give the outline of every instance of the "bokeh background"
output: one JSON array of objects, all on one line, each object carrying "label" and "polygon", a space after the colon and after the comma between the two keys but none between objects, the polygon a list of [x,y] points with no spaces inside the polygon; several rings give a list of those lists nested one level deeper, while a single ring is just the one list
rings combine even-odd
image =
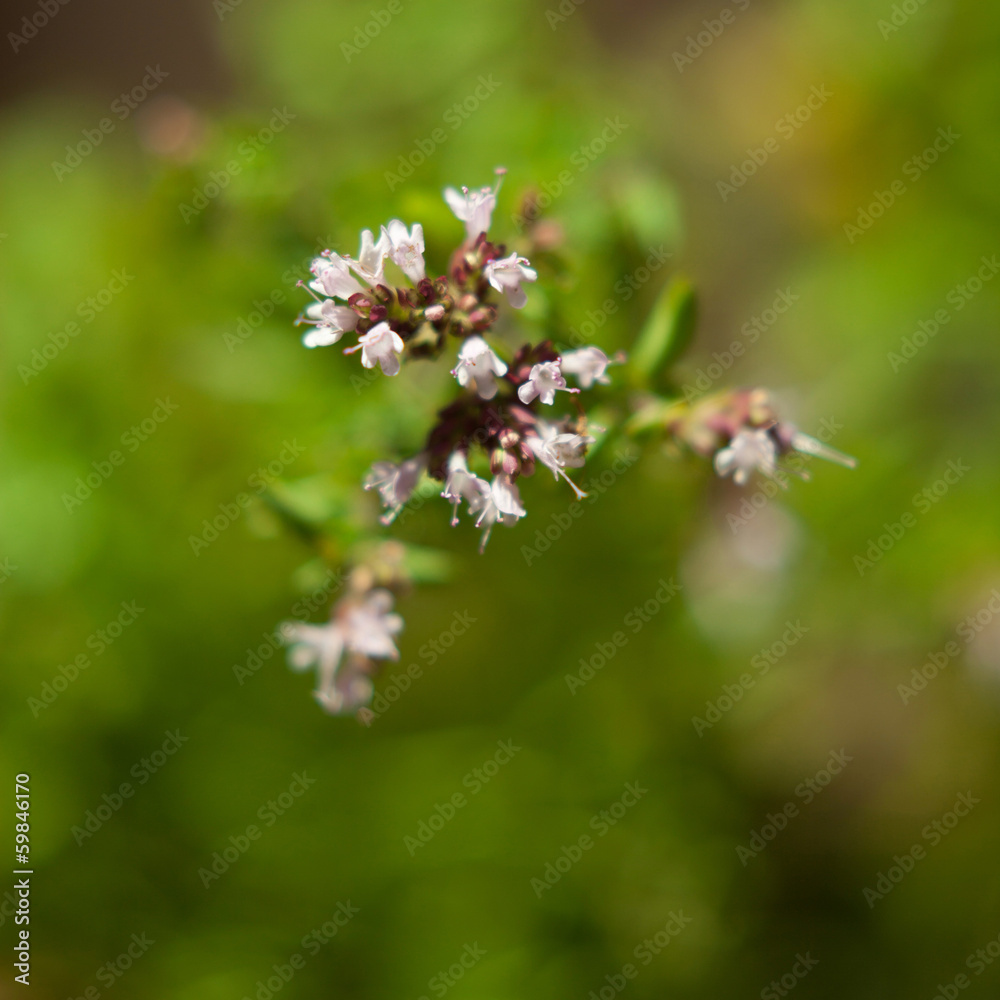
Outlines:
[{"label": "bokeh background", "polygon": [[[633,997],[872,997],[994,996],[1000,987],[998,711],[1000,648],[997,506],[998,282],[990,283],[1000,217],[1000,11],[972,0],[584,4],[265,1],[57,6],[4,4],[0,154],[0,324],[3,358],[0,517],[3,774],[31,773],[34,996],[264,1000],[274,968],[304,959],[280,997],[609,997],[619,983]],[[444,184],[486,185],[498,163],[510,169],[493,230],[513,237],[520,195],[571,176],[546,213],[565,230],[564,267],[547,265],[519,322],[531,337],[579,328],[610,297],[620,306],[592,335],[606,351],[628,346],[669,274],[685,272],[698,287],[701,324],[678,378],[692,382],[758,317],[763,330],[718,383],[771,385],[790,419],[860,458],[856,472],[812,462],[813,476],[738,523],[745,492],[714,479],[707,464],[651,444],[575,526],[529,565],[521,549],[568,504],[568,492],[538,476],[524,492],[530,516],[477,557],[472,528],[449,530],[444,503],[429,503],[397,530],[407,541],[452,553],[448,576],[403,600],[402,666],[423,663],[423,675],[370,727],[324,715],[279,653],[240,683],[233,671],[319,582],[310,551],[257,501],[196,555],[189,540],[274,462],[284,489],[336,518],[375,518],[374,501],[356,486],[373,458],[411,454],[449,380],[426,369],[358,388],[356,359],[302,349],[292,322],[304,298],[293,284],[318,246],[354,252],[358,231],[396,217],[423,222],[438,267],[461,231],[439,198]],[[683,586],[586,686],[571,694],[566,680],[664,580]],[[253,823],[264,834],[207,889],[198,873]],[[419,652],[459,611],[477,620],[433,666]],[[405,843],[456,791],[468,801],[420,850]],[[91,837],[72,832],[127,780],[136,790]],[[600,837],[590,820],[621,798],[629,781],[649,791]],[[304,772],[316,782],[268,827],[257,814]],[[548,891],[531,886],[586,833],[595,843]],[[898,687],[950,641],[959,652],[911,697]],[[63,499],[116,449],[126,459],[79,505]],[[663,246],[669,265],[627,298],[614,289]],[[520,748],[475,795],[465,777],[493,757],[499,740]],[[926,852],[882,899],[866,894],[917,844]],[[795,814],[754,857],[738,851],[790,802]],[[644,966],[634,953],[674,915],[685,926]],[[714,705],[748,673],[755,683],[707,729],[694,725]],[[171,731],[187,739],[141,786],[136,776]],[[194,215],[181,212],[234,159],[241,170]],[[851,759],[810,802],[803,788],[837,752]],[[347,901],[359,911],[322,947],[303,940],[332,920]],[[119,95],[141,85],[153,67],[168,74],[122,118]],[[14,995],[11,919],[5,909],[2,995]],[[90,663],[49,704],[38,701],[81,653]],[[125,602],[143,609],[111,643],[99,638]],[[765,674],[752,662],[789,631],[800,633]],[[70,154],[104,118],[114,126],[74,167]],[[479,948],[486,953],[452,985],[434,977]],[[438,129],[447,136],[421,163],[411,154]],[[607,118],[626,126],[596,153]],[[859,217],[898,181],[892,205]],[[951,827],[960,793],[978,803]],[[260,301],[277,305],[242,338]],[[765,313],[782,291],[794,302],[780,315]],[[287,123],[260,141],[277,109]]]}]

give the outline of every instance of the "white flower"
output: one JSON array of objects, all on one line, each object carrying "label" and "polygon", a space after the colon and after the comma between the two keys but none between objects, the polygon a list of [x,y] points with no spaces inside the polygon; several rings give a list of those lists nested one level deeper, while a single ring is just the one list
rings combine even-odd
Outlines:
[{"label": "white flower", "polygon": [[494,188],[485,188],[470,192],[468,188],[463,187],[461,193],[451,186],[444,190],[444,198],[457,218],[465,223],[468,239],[473,242],[480,234],[488,231],[496,202],[496,197],[506,168],[498,168],[496,173],[499,178]]},{"label": "white flower", "polygon": [[495,376],[503,376],[507,371],[507,367],[489,346],[483,338],[478,336],[471,336],[465,340],[460,350],[458,364],[452,371],[460,386],[465,387],[474,379],[476,391],[480,398],[487,400],[491,399],[497,394],[497,386]]},{"label": "white flower", "polygon": [[327,711],[334,713],[353,710],[370,700],[373,688],[369,674],[373,666],[371,659],[399,659],[399,653],[392,638],[404,627],[400,616],[391,612],[393,601],[392,594],[388,590],[376,589],[361,596],[345,597],[334,608],[329,624],[318,626],[299,622],[287,623],[283,628],[287,640],[292,644],[289,654],[289,662],[293,669],[303,670],[313,666],[317,668],[316,698]]},{"label": "white flower", "polygon": [[413,224],[412,233],[408,232],[404,223],[397,219],[392,219],[382,232],[389,243],[388,256],[410,279],[415,285],[426,276],[424,257],[425,246],[422,227],[420,223]]},{"label": "white flower", "polygon": [[390,244],[389,236],[383,227],[377,244],[371,231],[367,229],[363,230],[361,236],[361,245],[357,262],[346,258],[351,269],[364,281],[371,287],[384,283],[384,261],[389,252]]},{"label": "white flower", "polygon": [[426,466],[426,458],[422,455],[418,455],[398,465],[389,461],[376,461],[364,478],[363,485],[364,490],[377,489],[387,513],[380,519],[387,525],[392,522],[412,495]]},{"label": "white flower", "polygon": [[595,346],[589,346],[563,354],[561,368],[564,375],[573,375],[582,389],[589,389],[594,383],[609,384],[611,380],[606,374],[606,370],[609,365],[621,363],[620,361],[609,359],[605,353]]},{"label": "white flower", "polygon": [[776,478],[778,451],[777,445],[768,429],[742,429],[734,436],[726,447],[719,450],[714,457],[714,465],[717,473],[723,477],[732,472],[734,481],[739,485],[745,484],[753,471],[757,470],[771,478]]},{"label": "white flower", "polygon": [[537,396],[543,404],[550,405],[554,402],[555,392],[559,390],[576,393],[581,390],[568,388],[560,370],[560,360],[532,365],[528,380],[518,388],[518,395],[522,403],[528,404]]},{"label": "white flower", "polygon": [[447,467],[448,473],[441,496],[452,501],[453,513],[451,523],[453,527],[458,524],[458,508],[463,499],[470,501],[470,513],[475,500],[490,493],[490,485],[486,481],[469,472],[465,453],[457,450],[449,458]]},{"label": "white flower", "polygon": [[310,268],[316,280],[309,282],[309,287],[322,294],[346,300],[355,294],[363,292],[364,288],[350,273],[347,260],[330,251],[327,256],[316,258],[312,263]]},{"label": "white flower", "polygon": [[526,512],[521,504],[518,487],[509,475],[501,474],[494,478],[487,491],[480,492],[468,502],[470,515],[477,515],[476,526],[482,528],[484,532],[480,545],[480,552],[484,551],[494,524],[499,520],[506,525],[513,525],[521,517],[525,516]]},{"label": "white flower", "polygon": [[352,353],[360,349],[362,350],[362,365],[366,368],[373,368],[377,362],[386,376],[393,376],[399,373],[400,367],[399,355],[404,349],[404,342],[398,334],[392,330],[388,323],[383,321],[377,324],[366,333],[361,335],[356,346],[346,349],[344,353]]},{"label": "white flower", "polygon": [[539,436],[530,436],[525,440],[537,460],[552,470],[555,478],[563,477],[571,486],[579,499],[586,497],[586,493],[573,482],[565,471],[566,467],[577,468],[584,466],[586,450],[595,440],[592,436],[560,432],[557,426],[540,421],[537,426]]},{"label": "white flower", "polygon": [[337,305],[333,300],[327,299],[310,304],[305,310],[306,322],[314,323],[314,329],[303,335],[303,344],[308,348],[334,345],[341,339],[344,333],[355,329],[358,322],[358,315],[349,307]]},{"label": "white flower", "polygon": [[495,290],[505,293],[511,306],[515,308],[523,308],[527,301],[527,296],[521,285],[522,281],[533,282],[537,280],[537,272],[529,266],[528,260],[513,253],[508,257],[491,261],[484,266],[483,274]]}]

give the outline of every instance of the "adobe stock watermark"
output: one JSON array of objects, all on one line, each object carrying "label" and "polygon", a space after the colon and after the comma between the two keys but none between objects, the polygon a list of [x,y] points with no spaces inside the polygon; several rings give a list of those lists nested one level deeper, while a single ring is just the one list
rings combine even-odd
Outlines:
[{"label": "adobe stock watermark", "polygon": [[902,0],[902,2],[893,4],[887,19],[881,18],[877,21],[876,25],[883,39],[887,41],[891,34],[898,32],[929,0]]},{"label": "adobe stock watermark", "polygon": [[735,22],[737,15],[748,8],[751,0],[734,0],[735,11],[728,7],[722,9],[716,18],[703,20],[704,30],[699,31],[696,35],[688,35],[683,53],[677,51],[673,51],[673,61],[679,73],[683,73],[684,69],[689,66],[708,48],[719,38],[728,26]]},{"label": "adobe stock watermark", "polygon": [[961,311],[992,279],[1000,270],[1000,264],[994,254],[988,257],[984,255],[980,258],[981,264],[977,271],[963,282],[956,285],[946,294],[946,301],[951,308],[941,307],[936,310],[931,318],[918,321],[916,330],[910,335],[901,337],[899,351],[891,351],[886,354],[892,373],[898,373],[900,369],[916,356],[919,351],[935,337],[942,327],[951,321],[954,314]]},{"label": "adobe stock watermark", "polygon": [[[563,845],[554,860],[545,862],[541,875],[529,879],[530,887],[538,898],[551,889],[595,846],[597,840],[585,832],[569,845]],[[588,827],[596,833],[597,838],[602,838],[648,793],[648,789],[643,788],[636,782],[627,782],[622,796],[605,809],[591,816]]]},{"label": "adobe stock watermark", "polygon": [[[813,459],[812,455],[793,452],[786,457],[784,461],[786,468],[778,467],[772,477],[764,478],[756,492],[742,498],[737,513],[729,512],[726,516],[727,523],[734,534],[747,525],[767,503],[783,493],[789,484],[792,472],[801,475],[803,471]],[[823,444],[827,444],[843,429],[843,425],[831,417],[823,419],[812,436]]]},{"label": "adobe stock watermark", "polygon": [[50,681],[43,682],[39,698],[31,697],[27,698],[27,706],[31,709],[33,717],[37,719],[41,712],[52,705],[55,701],[86,669],[121,637],[124,632],[146,609],[138,606],[135,600],[127,602],[123,601],[120,606],[122,610],[104,626],[94,631],[85,641],[86,648],[92,651],[92,655],[82,652],[65,665],[60,665]]},{"label": "adobe stock watermark", "polygon": [[[1000,934],[991,939],[982,947],[969,954],[963,966],[979,976],[995,963],[1000,956]],[[964,973],[959,973],[947,984],[938,984],[937,991],[931,1000],[956,1000],[962,990],[968,989],[974,982]]]},{"label": "adobe stock watermark", "polygon": [[[213,852],[210,868],[200,867],[197,872],[205,889],[210,888],[213,882],[218,881],[243,856],[248,852],[252,844],[260,839],[264,831],[255,824],[249,824],[242,833],[229,836],[229,845],[220,852]],[[269,800],[256,811],[256,818],[262,822],[265,829],[272,827],[280,817],[287,813],[316,781],[304,771],[300,774],[295,772],[288,787],[273,799]]]},{"label": "adobe stock watermark", "polygon": [[191,203],[182,202],[177,205],[182,219],[187,225],[202,212],[231,182],[233,177],[238,176],[287,126],[297,115],[288,111],[286,106],[281,109],[272,108],[272,116],[267,124],[254,133],[247,136],[237,147],[236,156],[228,161],[222,169],[210,172],[208,181],[200,187],[193,189]]},{"label": "adobe stock watermark", "polygon": [[87,473],[86,478],[78,476],[74,484],[73,492],[64,492],[61,497],[64,506],[68,513],[72,514],[89,499],[98,488],[112,476],[116,469],[122,466],[130,455],[139,449],[180,406],[168,399],[156,399],[156,405],[150,415],[137,424],[133,425],[120,436],[120,441],[126,451],[114,449],[103,459],[91,462],[93,471]]},{"label": "adobe stock watermark", "polygon": [[952,640],[948,641],[941,649],[928,652],[926,661],[918,668],[913,668],[908,683],[897,684],[897,690],[903,705],[907,705],[933,681],[983,630],[989,626],[1000,612],[1000,590],[994,589],[991,593],[989,601],[982,607],[968,616],[956,627],[955,631],[962,643]]},{"label": "adobe stock watermark", "polygon": [[542,213],[546,210],[574,184],[576,179],[590,168],[622,134],[631,124],[622,121],[620,114],[613,118],[605,117],[603,130],[590,141],[581,145],[569,157],[569,163],[575,170],[565,168],[552,180],[543,182],[529,205],[511,215],[511,221],[519,235],[523,233],[524,228],[538,220]]},{"label": "adobe stock watermark", "polygon": [[249,507],[255,498],[265,492],[268,487],[276,481],[283,471],[297,459],[305,450],[294,438],[291,442],[283,441],[283,447],[277,458],[259,468],[247,478],[247,485],[252,492],[241,492],[232,501],[219,504],[219,512],[211,520],[203,519],[201,533],[197,535],[191,534],[187,540],[196,557],[241,517],[242,513]]},{"label": "adobe stock watermark", "polygon": [[[750,860],[757,857],[788,825],[789,821],[800,815],[800,809],[795,800],[790,800],[777,812],[767,814],[766,821],[759,830],[751,830],[748,846],[740,845],[736,846],[736,855],[740,859],[742,866],[746,867]],[[797,785],[794,791],[795,796],[802,801],[803,807],[811,804],[815,799],[844,769],[853,759],[843,748],[839,751],[832,751],[823,768]]]},{"label": "adobe stock watermark", "polygon": [[819,964],[819,960],[812,958],[810,951],[804,954],[796,952],[795,963],[789,971],[776,980],[772,980],[760,993],[761,1000],[778,1000],[788,995],[813,968]]},{"label": "adobe stock watermark", "polygon": [[885,532],[876,537],[869,539],[863,555],[857,553],[854,557],[854,565],[862,577],[866,571],[872,569],[903,537],[918,524],[918,516],[924,515],[934,508],[971,469],[961,458],[949,461],[941,477],[914,495],[911,502],[916,511],[905,511],[899,517],[898,521],[884,523]]},{"label": "adobe stock watermark", "polygon": [[559,26],[567,21],[586,0],[560,0],[558,7],[554,9],[550,8],[546,9],[545,14],[546,20],[551,29],[555,31]]},{"label": "adobe stock watermark", "polygon": [[[331,918],[323,923],[322,928],[314,928],[302,938],[301,946],[308,951],[310,957],[315,957],[336,935],[345,926],[360,912],[360,908],[353,906],[349,900],[338,902]],[[241,1000],[272,1000],[294,977],[297,972],[305,968],[307,959],[298,951],[289,956],[286,963],[271,965],[271,973],[266,980],[260,979],[255,983],[256,989],[252,998],[245,994]]]},{"label": "adobe stock watermark", "polygon": [[671,944],[694,919],[684,915],[683,910],[669,912],[667,923],[650,937],[645,939],[633,949],[633,956],[639,964],[627,963],[614,973],[605,975],[603,984],[596,990],[591,990],[588,995],[588,1000],[612,1000],[625,989],[629,982],[637,978],[642,970],[639,966],[647,966]]},{"label": "adobe stock watermark", "polygon": [[35,11],[29,16],[24,16],[19,27],[21,34],[11,31],[7,32],[7,39],[15,54],[32,40],[59,14],[62,7],[68,4],[71,0],[38,0]]},{"label": "adobe stock watermark", "polygon": [[[70,341],[82,332],[81,323],[73,320],[66,323],[62,329],[49,333],[45,344],[39,349],[33,349],[29,363],[18,365],[17,371],[24,385],[43,372],[52,361],[68,347]],[[90,325],[134,279],[134,275],[128,273],[124,267],[112,272],[111,279],[104,287],[78,304],[76,314],[82,321],[83,325]]]},{"label": "adobe stock watermark", "polygon": [[[579,658],[580,668],[576,673],[566,674],[565,679],[571,694],[575,695],[578,690],[586,685],[622,649],[628,644],[629,636],[625,631],[618,630],[609,637],[609,641],[596,643],[594,653],[589,659]],[[636,634],[657,616],[662,608],[683,588],[671,578],[669,582],[662,579],[658,581],[659,589],[641,605],[637,605],[624,617],[623,624],[632,635]]]},{"label": "adobe stock watermark", "polygon": [[[148,937],[147,932],[139,934],[133,933],[127,946],[117,957],[105,963],[95,971],[95,978],[99,984],[108,989],[115,985],[132,967],[138,960],[147,954],[149,950],[156,942]],[[70,997],[69,1000],[99,1000],[103,993],[96,986],[90,985],[77,997]]]},{"label": "adobe stock watermark", "polygon": [[112,102],[109,109],[116,118],[102,117],[93,129],[82,130],[83,139],[71,146],[67,144],[65,162],[53,161],[51,165],[57,179],[62,182],[64,177],[71,173],[103,142],[105,137],[114,132],[118,123],[127,119],[138,107],[171,74],[157,67],[145,66],[146,74],[141,82],[121,94]]},{"label": "adobe stock watermark", "polygon": [[[486,950],[480,947],[477,941],[471,945],[465,944],[457,960],[445,971],[440,971],[429,979],[427,987],[438,998],[442,997],[453,987],[464,978],[465,974],[477,965],[487,954]],[[422,996],[417,1000],[429,1000],[428,996]]]},{"label": "adobe stock watermark", "polygon": [[713,351],[713,362],[697,370],[695,377],[683,386],[682,391],[687,402],[693,402],[708,391],[746,352],[747,348],[755,344],[763,333],[767,332],[781,316],[800,300],[800,296],[793,293],[791,287],[777,290],[772,305],[742,324],[740,332],[745,341],[733,341],[724,352]]},{"label": "adobe stock watermark", "polygon": [[182,735],[179,729],[165,731],[166,738],[158,748],[132,766],[129,773],[139,784],[126,781],[118,786],[117,790],[101,795],[102,802],[92,810],[88,809],[84,814],[83,825],[73,825],[70,830],[78,846],[94,836],[122,807],[126,801],[134,796],[137,788],[146,784],[154,774],[158,772],[190,737]]},{"label": "adobe stock watermark", "polygon": [[738,164],[731,165],[728,183],[723,180],[716,181],[716,187],[724,203],[734,194],[746,184],[747,180],[756,174],[781,147],[781,140],[788,141],[795,137],[797,131],[810,121],[814,113],[824,106],[832,95],[825,84],[812,86],[808,98],[793,111],[785,115],[775,123],[774,129],[778,136],[769,136],[759,146],[747,148],[747,159]]},{"label": "adobe stock watermark", "polygon": [[454,102],[442,115],[443,125],[435,127],[425,138],[415,140],[410,150],[399,155],[395,171],[386,170],[384,176],[390,192],[410,178],[450,137],[460,129],[501,86],[501,82],[494,79],[493,73],[487,76],[481,75],[477,78],[477,85],[463,100]]},{"label": "adobe stock watermark", "polygon": [[[915,867],[917,863],[927,858],[927,849],[921,844],[915,844],[903,855],[893,855],[893,864],[885,872],[879,871],[876,876],[874,888],[865,887],[861,892],[870,909],[892,892]],[[930,848],[938,846],[957,826],[960,820],[966,817],[981,800],[973,796],[971,791],[958,794],[955,804],[941,816],[925,826],[921,832],[922,839],[928,843]]]},{"label": "adobe stock watermark", "polygon": [[619,449],[615,454],[614,460],[608,468],[579,485],[587,495],[584,499],[570,503],[566,511],[553,514],[545,527],[536,530],[533,545],[522,545],[520,551],[528,566],[545,553],[582,517],[588,507],[599,501],[627,470],[633,466],[638,459],[639,452]]},{"label": "adobe stock watermark", "polygon": [[[360,707],[357,713],[358,720],[368,727],[384,715],[417,680],[423,678],[423,668],[418,662],[411,662],[405,670],[394,671],[374,695],[369,707]],[[434,665],[478,620],[467,611],[454,613],[451,623],[435,637],[422,644],[418,651],[418,656],[429,667]]]},{"label": "adobe stock watermark", "polygon": [[348,42],[341,42],[340,49],[348,64],[375,40],[389,24],[393,18],[402,12],[404,8],[402,0],[389,0],[384,8],[370,9],[371,19],[360,26],[356,27],[352,38],[353,46]]},{"label": "adobe stock watermark", "polygon": [[614,288],[615,297],[609,297],[595,310],[587,310],[586,319],[580,323],[579,331],[576,327],[570,326],[567,341],[572,347],[578,348],[593,342],[594,335],[605,325],[610,317],[618,312],[619,303],[627,302],[646,284],[656,275],[673,254],[666,251],[664,244],[650,248],[644,264],[616,281]]},{"label": "adobe stock watermark", "polygon": [[740,675],[733,684],[722,685],[722,693],[716,699],[706,702],[705,717],[693,716],[691,720],[696,733],[700,737],[715,725],[737,704],[741,702],[745,694],[756,685],[757,681],[768,673],[799,641],[810,629],[802,625],[800,619],[794,622],[786,621],[784,633],[768,647],[762,649],[750,659],[750,664],[757,672],[757,677],[747,671]]},{"label": "adobe stock watermark", "polygon": [[[858,207],[854,223],[848,222],[844,224],[843,228],[849,244],[852,244],[869,230],[909,189],[902,178],[896,178],[883,190],[873,191],[873,201],[866,206]],[[917,182],[954,144],[961,136],[951,127],[937,129],[936,137],[927,147],[904,162],[901,169],[903,176],[913,183]]]},{"label": "adobe stock watermark", "polygon": [[457,815],[459,810],[468,805],[471,797],[477,795],[499,772],[501,767],[509,763],[522,748],[513,744],[511,740],[497,742],[498,750],[481,765],[467,773],[462,779],[461,786],[469,790],[469,797],[459,791],[454,792],[444,803],[436,803],[430,816],[418,823],[415,837],[408,834],[401,839],[411,858],[415,856],[416,852],[424,847]]}]

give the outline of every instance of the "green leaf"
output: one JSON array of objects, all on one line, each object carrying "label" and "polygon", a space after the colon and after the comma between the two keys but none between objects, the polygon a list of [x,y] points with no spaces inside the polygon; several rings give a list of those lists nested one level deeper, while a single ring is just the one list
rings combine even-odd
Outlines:
[{"label": "green leaf", "polygon": [[682,275],[674,275],[658,298],[630,353],[630,369],[634,385],[647,388],[660,380],[659,376],[685,351],[693,336],[696,318],[696,296],[691,282]]}]

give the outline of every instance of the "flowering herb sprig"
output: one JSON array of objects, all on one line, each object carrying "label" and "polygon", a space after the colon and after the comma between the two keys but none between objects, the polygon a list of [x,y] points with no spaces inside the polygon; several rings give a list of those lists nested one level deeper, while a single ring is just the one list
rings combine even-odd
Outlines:
[{"label": "flowering herb sprig", "polygon": [[[350,334],[357,339],[342,351],[359,355],[362,366],[395,378],[409,362],[448,357],[456,398],[439,410],[417,455],[376,461],[364,478],[363,489],[376,492],[384,509],[381,522],[389,526],[425,481],[436,480],[456,526],[463,511],[480,531],[482,553],[496,524],[513,526],[526,516],[520,485],[542,466],[567,483],[578,499],[587,496],[567,471],[582,468],[599,432],[581,402],[582,393],[613,382],[609,369],[626,361],[592,344],[561,352],[548,339],[510,351],[493,329],[504,305],[523,309],[538,274],[525,257],[490,239],[489,231],[504,170],[497,169],[497,185],[476,190],[447,188],[443,197],[466,230],[443,275],[428,274],[422,225],[392,220],[376,235],[364,229],[357,259],[327,249],[313,261],[308,288],[314,299],[297,321],[310,327],[301,340],[307,348],[330,347]],[[633,415],[621,424],[620,432],[637,438],[655,431],[712,460],[717,473],[743,486],[755,472],[785,483],[783,459],[793,452],[830,459],[850,467],[855,461],[779,420],[765,390],[725,391],[693,403],[650,392],[645,384],[653,370],[666,368],[680,351],[666,324],[656,321],[641,334],[633,352],[629,402]],[[316,699],[330,713],[356,712],[371,701],[378,661],[399,658],[395,638],[404,626],[393,601],[410,583],[403,546],[385,542],[354,562],[347,593],[337,601],[326,624],[287,623],[292,667],[317,669]]]}]

